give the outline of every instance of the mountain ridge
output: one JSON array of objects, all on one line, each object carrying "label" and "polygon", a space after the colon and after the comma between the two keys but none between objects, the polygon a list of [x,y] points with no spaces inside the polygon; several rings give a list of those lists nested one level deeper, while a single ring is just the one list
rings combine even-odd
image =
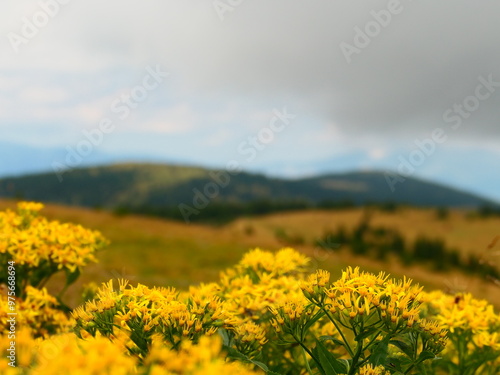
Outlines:
[{"label": "mountain ridge", "polygon": [[122,207],[171,207],[183,204],[192,207],[196,207],[196,197],[209,202],[228,203],[244,203],[261,200],[276,201],[300,201],[315,204],[327,201],[340,203],[348,201],[357,204],[393,202],[419,206],[476,207],[484,205],[498,206],[498,203],[486,198],[445,185],[412,177],[405,177],[405,181],[397,183],[392,192],[387,181],[387,172],[377,171],[356,171],[326,174],[304,178],[292,179],[279,178],[242,171],[219,170],[200,167],[158,163],[119,163],[117,164],[78,168],[66,171],[63,175],[63,179],[60,183],[56,174],[50,172],[0,178],[0,197],[9,198],[19,198],[80,206],[109,208]]}]

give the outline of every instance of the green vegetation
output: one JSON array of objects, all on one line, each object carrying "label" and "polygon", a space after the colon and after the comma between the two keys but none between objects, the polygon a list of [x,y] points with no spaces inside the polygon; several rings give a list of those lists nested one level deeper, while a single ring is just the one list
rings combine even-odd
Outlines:
[{"label": "green vegetation", "polygon": [[[243,216],[256,216],[279,212],[309,209],[316,207],[307,201],[282,201],[258,200],[250,202],[240,202],[236,203],[224,202],[213,202],[196,214],[189,216],[189,222],[195,222],[217,224],[224,224]],[[175,220],[184,221],[185,219],[182,213],[177,206],[158,207],[148,206],[131,207],[123,206],[119,206],[112,211],[117,215],[138,214],[158,217]]]},{"label": "green vegetation", "polygon": [[184,166],[152,164],[123,164],[111,166],[92,167],[69,170],[62,175],[62,182],[52,173],[0,179],[0,197],[21,199],[113,210],[119,214],[138,213],[183,220],[190,211],[189,221],[224,223],[243,215],[254,215],[308,208],[345,208],[362,205],[375,205],[387,212],[395,212],[401,204],[434,207],[482,207],[480,215],[489,215],[498,211],[498,204],[474,195],[429,182],[408,178],[393,191],[388,186],[383,172],[364,172],[336,174],[292,180],[280,179],[242,172],[238,173]]},{"label": "green vegetation", "polygon": [[443,239],[437,238],[429,238],[424,235],[419,235],[412,243],[407,245],[403,235],[397,230],[380,226],[370,226],[370,213],[364,215],[358,225],[349,233],[342,224],[334,231],[329,231],[315,241],[315,245],[330,250],[337,250],[346,245],[355,255],[369,256],[385,261],[389,255],[397,256],[405,265],[410,265],[415,262],[424,265],[430,265],[434,270],[441,271],[456,269],[481,276],[487,279],[500,279],[500,271],[493,263],[485,261],[475,254],[469,254],[466,259],[462,259],[458,250],[448,247]]}]

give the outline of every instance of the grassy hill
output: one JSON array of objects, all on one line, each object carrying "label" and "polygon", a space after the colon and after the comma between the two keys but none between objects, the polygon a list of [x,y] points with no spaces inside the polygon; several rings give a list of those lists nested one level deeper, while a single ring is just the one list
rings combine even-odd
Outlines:
[{"label": "grassy hill", "polygon": [[[239,213],[270,212],[282,208],[337,205],[343,202],[358,204],[391,202],[422,206],[475,207],[494,203],[472,194],[430,182],[409,178],[395,185],[395,190],[391,191],[383,172],[358,172],[329,175],[293,180],[280,179],[242,172],[232,176],[224,171],[217,171],[194,167],[147,164],[119,164],[120,165],[83,168],[65,172],[61,183],[55,173],[40,174],[0,179],[0,197],[9,198],[19,197],[25,199],[86,207],[121,208],[127,211],[158,214],[165,217],[182,218],[177,205],[182,204],[194,208],[201,203],[204,207],[203,214],[207,217],[226,214],[235,216]],[[256,206],[256,202],[266,202]]]},{"label": "grassy hill", "polygon": [[[372,272],[385,271],[399,277],[408,276],[430,289],[437,288],[458,291],[470,291],[478,297],[487,299],[500,308],[500,294],[495,282],[459,269],[438,271],[423,263],[404,264],[396,257],[391,255],[383,261],[362,255],[357,255],[345,248],[330,252],[317,246],[314,242],[326,232],[342,224],[348,229],[354,228],[367,213],[362,207],[336,211],[314,210],[239,219],[225,226],[215,227],[183,223],[133,215],[119,217],[109,212],[55,205],[48,205],[42,213],[52,219],[77,223],[100,231],[111,241],[111,245],[99,254],[100,263],[87,267],[80,282],[73,287],[74,303],[82,283],[95,282],[99,283],[114,278],[125,277],[134,283],[185,288],[191,283],[215,281],[220,271],[236,263],[248,249],[256,247],[273,250],[286,246],[292,246],[312,258],[311,272],[317,268],[327,269],[335,276],[340,276],[340,271],[348,265],[357,266]],[[415,209],[405,208],[392,213],[375,210],[372,214],[372,225],[396,229],[401,232],[406,241],[411,241],[421,235],[440,238],[464,255],[475,254],[484,260],[494,262],[498,268],[500,243],[488,250],[488,246],[500,232],[500,218],[472,218],[459,210],[451,210],[447,219],[438,218],[435,209]],[[15,201],[0,201],[0,209],[15,208]],[[53,288],[60,287],[56,278]]]}]

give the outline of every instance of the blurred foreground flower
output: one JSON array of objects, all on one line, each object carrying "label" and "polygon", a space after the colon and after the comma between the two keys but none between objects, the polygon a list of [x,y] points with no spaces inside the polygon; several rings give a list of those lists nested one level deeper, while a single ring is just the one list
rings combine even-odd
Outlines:
[{"label": "blurred foreground flower", "polygon": [[[105,246],[107,242],[99,232],[86,229],[79,225],[51,221],[39,215],[39,211],[43,208],[43,204],[32,202],[19,202],[17,213],[10,210],[0,213],[0,263],[4,265],[11,261],[15,269],[16,296],[21,299],[25,296],[27,286],[42,288],[54,274],[61,270],[66,273],[66,284],[58,296],[59,299],[66,290],[78,277],[82,268],[91,262],[97,262],[95,252]],[[7,268],[2,266],[0,270],[0,284],[7,284],[8,277]]]}]

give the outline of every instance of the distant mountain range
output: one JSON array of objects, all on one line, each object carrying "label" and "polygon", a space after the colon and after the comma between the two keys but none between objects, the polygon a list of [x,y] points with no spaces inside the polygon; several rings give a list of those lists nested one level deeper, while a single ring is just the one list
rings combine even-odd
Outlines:
[{"label": "distant mountain range", "polygon": [[395,190],[391,191],[384,172],[357,172],[323,175],[310,178],[294,179],[280,179],[242,172],[231,174],[227,171],[213,170],[196,167],[156,164],[119,164],[107,166],[88,167],[66,171],[61,182],[55,173],[47,173],[5,178],[0,178],[0,197],[11,198],[17,197],[25,199],[79,206],[111,208],[122,207],[134,208],[147,207],[177,207],[182,203],[186,207],[199,208],[204,207],[213,202],[235,204],[257,201],[298,201],[316,204],[323,202],[344,202],[349,201],[356,204],[392,202],[420,206],[459,207],[497,206],[497,203],[473,194],[431,182],[413,178],[395,184]]},{"label": "distant mountain range", "polygon": [[[64,162],[67,152],[63,147],[49,147],[43,148],[32,146],[0,141],[0,176],[20,176],[32,173],[38,173],[41,171],[47,171],[52,170],[52,164],[55,162]],[[85,159],[81,166],[86,166],[94,164],[102,164],[115,162],[118,160],[111,155],[109,155],[96,150]]]}]

